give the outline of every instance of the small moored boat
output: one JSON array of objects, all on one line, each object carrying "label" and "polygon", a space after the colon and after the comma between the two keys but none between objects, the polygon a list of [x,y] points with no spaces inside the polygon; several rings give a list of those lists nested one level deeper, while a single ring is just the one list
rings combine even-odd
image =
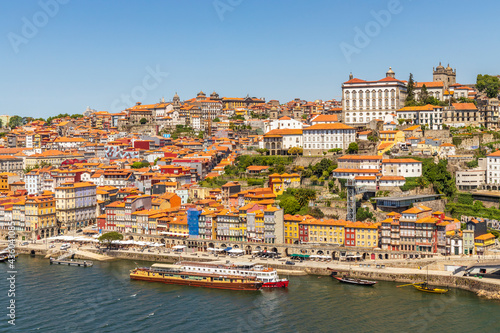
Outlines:
[{"label": "small moored boat", "polygon": [[443,294],[448,292],[450,290],[446,289],[438,288],[429,286],[427,283],[416,283],[412,285],[417,289],[417,290],[430,293],[434,293]]},{"label": "small moored boat", "polygon": [[347,277],[343,277],[331,276],[333,277],[339,281],[339,282],[352,284],[366,286],[372,286],[376,284],[378,282],[374,281],[366,280],[353,278]]}]

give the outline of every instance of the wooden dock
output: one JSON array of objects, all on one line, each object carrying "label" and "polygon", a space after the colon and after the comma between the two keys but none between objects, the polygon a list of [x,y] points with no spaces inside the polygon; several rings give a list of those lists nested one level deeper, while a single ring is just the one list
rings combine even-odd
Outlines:
[{"label": "wooden dock", "polygon": [[74,260],[75,251],[68,251],[68,252],[62,255],[56,259],[51,257],[50,260],[50,264],[63,265],[71,266],[86,267],[90,267],[94,266],[92,261],[84,260]]},{"label": "wooden dock", "polygon": [[75,266],[84,267],[91,267],[93,266],[93,262],[92,261],[82,260],[71,260],[73,259],[67,260],[64,259],[62,260],[51,258],[50,260],[50,264],[59,265]]}]

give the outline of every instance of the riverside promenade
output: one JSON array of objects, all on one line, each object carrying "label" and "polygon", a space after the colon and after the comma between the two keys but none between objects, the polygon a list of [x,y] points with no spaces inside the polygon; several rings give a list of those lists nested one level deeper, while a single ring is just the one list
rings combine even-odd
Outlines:
[{"label": "riverside promenade", "polygon": [[[430,284],[468,290],[490,299],[500,299],[500,279],[492,279],[469,276],[454,275],[448,267],[463,266],[469,266],[477,264],[500,264],[500,258],[496,255],[483,257],[479,260],[476,258],[456,256],[428,259],[398,260],[399,259],[379,261],[370,259],[349,263],[338,260],[321,261],[305,260],[301,262],[295,260],[294,265],[285,264],[290,258],[271,259],[254,257],[250,255],[234,256],[216,254],[204,252],[176,252],[166,248],[134,248],[114,250],[108,250],[93,244],[87,244],[81,245],[73,244],[70,249],[75,251],[75,258],[82,259],[91,259],[97,261],[105,261],[117,259],[140,261],[175,263],[180,260],[202,261],[207,262],[214,261],[227,263],[244,262],[248,261],[277,269],[280,275],[284,276],[295,275],[312,275],[325,276],[330,274],[332,269],[343,274],[349,274],[354,277],[377,280],[407,283],[422,282],[428,280]],[[18,253],[41,255],[47,257],[56,256],[62,252],[59,250],[60,244],[56,243],[52,248],[46,244],[39,242],[17,247]]]}]

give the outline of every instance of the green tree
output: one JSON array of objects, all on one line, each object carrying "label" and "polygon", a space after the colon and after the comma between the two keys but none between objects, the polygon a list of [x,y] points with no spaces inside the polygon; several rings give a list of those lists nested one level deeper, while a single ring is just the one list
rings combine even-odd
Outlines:
[{"label": "green tree", "polygon": [[478,74],[477,76],[476,85],[476,89],[481,92],[485,92],[488,98],[496,98],[498,95],[499,90],[500,86],[500,81],[498,77],[485,74],[485,75]]},{"label": "green tree", "polygon": [[374,220],[373,213],[371,213],[367,207],[362,207],[356,211],[356,220],[359,221],[364,221],[368,219],[371,220]]},{"label": "green tree", "polygon": [[3,121],[4,120],[0,119],[0,128],[3,128]]},{"label": "green tree", "polygon": [[131,168],[136,169],[144,168],[145,167],[149,167],[150,165],[150,163],[146,161],[141,161],[143,162],[134,162],[131,166]]},{"label": "green tree", "polygon": [[[379,140],[379,138],[377,136],[371,135],[369,137],[368,135],[368,140],[372,142],[378,142]],[[401,120],[403,119],[398,119]]]},{"label": "green tree", "polygon": [[428,101],[429,96],[427,88],[425,84],[423,84],[421,89],[420,98],[420,102],[423,104],[427,104],[427,99]]},{"label": "green tree", "polygon": [[12,128],[12,129],[20,126],[23,125],[23,118],[17,115],[12,117],[9,120],[9,127]]},{"label": "green tree", "polygon": [[427,180],[423,177],[421,176],[416,179],[416,182],[417,186],[421,188],[422,189],[426,188],[428,184]]},{"label": "green tree", "polygon": [[407,94],[405,106],[406,105],[408,106],[415,105],[414,86],[413,74],[411,73],[410,72],[409,79],[407,85]]},{"label": "green tree", "polygon": [[215,123],[220,122],[220,119],[217,117],[213,119],[214,124]]},{"label": "green tree", "polygon": [[143,125],[147,123],[147,119],[145,118],[141,118],[139,122],[141,122],[139,123]]},{"label": "green tree", "polygon": [[310,209],[308,213],[310,215],[317,219],[323,218],[325,216],[323,212],[317,207],[313,207],[315,208]]},{"label": "green tree", "polygon": [[349,154],[354,154],[358,152],[359,148],[357,142],[351,142],[348,147],[347,152]]},{"label": "green tree", "polygon": [[284,214],[289,214],[293,215],[297,213],[300,210],[301,206],[300,204],[295,197],[291,196],[287,196],[278,202],[281,208],[283,208]]},{"label": "green tree", "polygon": [[298,155],[303,153],[303,148],[297,147],[291,147],[290,149],[289,147],[288,154],[293,155],[299,156]]},{"label": "green tree", "polygon": [[99,242],[107,245],[107,247],[114,241],[124,240],[123,239],[123,235],[117,232],[113,231],[113,232],[104,233],[98,238]]},{"label": "green tree", "polygon": [[266,148],[260,148],[256,149],[256,153],[257,151],[261,156],[268,153],[270,151]]}]

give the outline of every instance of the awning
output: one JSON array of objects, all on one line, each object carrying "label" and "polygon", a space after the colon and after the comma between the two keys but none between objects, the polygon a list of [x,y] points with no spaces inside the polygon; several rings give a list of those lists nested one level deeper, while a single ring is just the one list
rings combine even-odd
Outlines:
[{"label": "awning", "polygon": [[224,251],[228,252],[229,251],[233,248],[231,247],[226,247],[228,248],[224,249]]},{"label": "awning", "polygon": [[231,253],[243,253],[244,251],[245,250],[238,249],[234,248],[236,249],[232,249],[227,252]]},{"label": "awning", "polygon": [[311,255],[301,254],[292,254],[291,257],[305,258],[309,258],[310,256]]},{"label": "awning", "polygon": [[174,249],[183,249],[187,247],[184,245],[177,245],[172,247]]}]

